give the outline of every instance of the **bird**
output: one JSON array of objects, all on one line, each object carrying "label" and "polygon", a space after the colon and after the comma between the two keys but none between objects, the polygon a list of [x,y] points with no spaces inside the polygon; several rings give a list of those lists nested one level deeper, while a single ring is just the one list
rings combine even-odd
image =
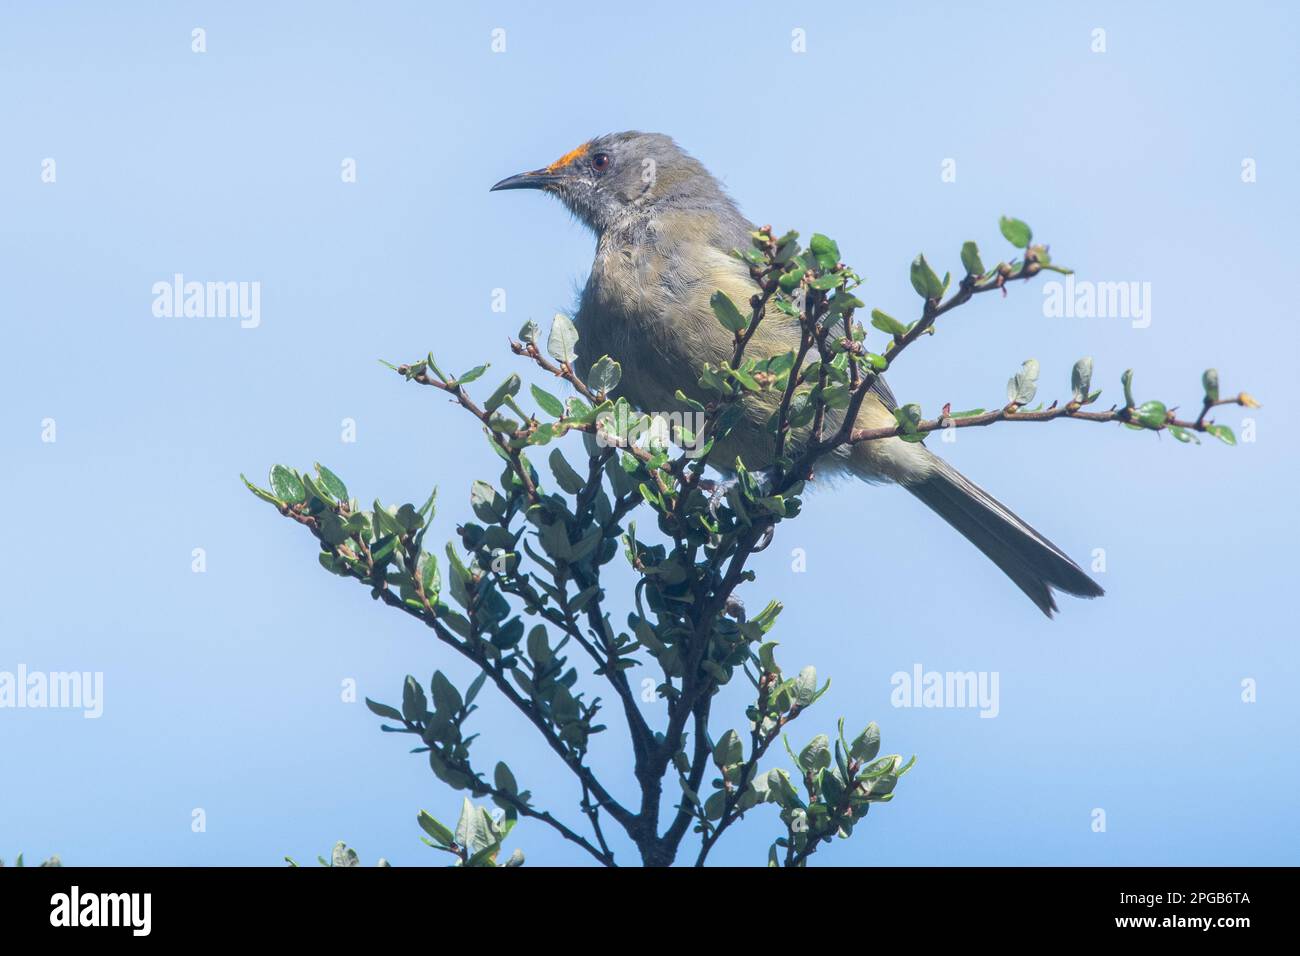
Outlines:
[{"label": "bird", "polygon": [[[702,365],[730,361],[735,339],[716,319],[709,299],[719,290],[743,307],[760,288],[733,250],[747,248],[756,229],[705,166],[665,134],[628,131],[601,135],[574,148],[549,165],[502,179],[490,191],[536,189],[555,197],[596,236],[595,257],[573,321],[579,334],[574,370],[585,379],[594,361],[606,355],[623,366],[617,392],[642,413],[666,415],[686,410],[676,393],[707,402],[697,383]],[[1087,599],[1103,595],[1103,589],[1059,548],[923,444],[892,437],[840,447],[817,463],[818,473],[846,473],[870,482],[899,484],[945,520],[995,564],[1049,619],[1058,609],[1052,589]],[[747,395],[743,417],[712,454],[709,463],[741,460],[753,472],[772,465],[776,440],[766,426],[780,398],[770,391]],[[799,344],[799,323],[769,305],[747,348],[746,356],[762,358],[785,353]],[[882,377],[877,377],[854,425],[861,428],[896,427],[895,398]]]}]

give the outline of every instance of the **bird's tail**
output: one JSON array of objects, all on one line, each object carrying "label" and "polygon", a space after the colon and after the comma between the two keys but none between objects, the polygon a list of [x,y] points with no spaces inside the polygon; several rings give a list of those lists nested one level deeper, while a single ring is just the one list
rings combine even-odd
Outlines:
[{"label": "bird's tail", "polygon": [[904,484],[907,489],[956,529],[989,558],[1049,617],[1057,610],[1052,587],[1079,597],[1092,598],[1103,595],[1103,589],[1059,549],[1007,508],[937,456],[931,456],[932,466],[924,479]]}]

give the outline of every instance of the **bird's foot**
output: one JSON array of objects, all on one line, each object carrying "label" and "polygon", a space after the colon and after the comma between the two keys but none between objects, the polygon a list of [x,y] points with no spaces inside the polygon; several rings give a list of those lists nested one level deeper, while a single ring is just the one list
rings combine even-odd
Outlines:
[{"label": "bird's foot", "polygon": [[[715,514],[717,508],[727,495],[737,484],[739,479],[734,478],[722,480],[716,480],[702,476],[698,481],[697,485],[699,489],[709,496],[710,511]],[[751,473],[757,484],[759,496],[764,496],[768,494],[772,486],[774,475],[773,468]]]},{"label": "bird's foot", "polygon": [[[738,479],[717,480],[701,477],[696,485],[707,497],[707,505],[710,515],[717,518],[719,508],[729,493],[738,484]],[[770,469],[754,473],[760,496],[768,494],[773,482],[774,472]],[[754,548],[755,553],[760,552],[770,545],[774,532],[774,526],[768,524],[764,529]]]},{"label": "bird's foot", "polygon": [[732,488],[737,484],[737,480],[733,479],[720,481],[701,477],[696,486],[707,496],[708,508],[711,515],[716,519],[718,509]]}]

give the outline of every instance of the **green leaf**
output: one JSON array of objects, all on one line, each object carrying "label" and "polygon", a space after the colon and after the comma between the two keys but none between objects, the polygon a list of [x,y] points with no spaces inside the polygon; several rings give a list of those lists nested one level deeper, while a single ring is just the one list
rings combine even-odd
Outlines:
[{"label": "green leaf", "polygon": [[332,849],[330,867],[360,867],[359,857],[356,851],[340,841]]},{"label": "green leaf", "polygon": [[898,783],[898,774],[893,772],[886,772],[870,781],[867,787],[870,800],[882,800],[892,793]]},{"label": "green leaf", "polygon": [[[524,635],[524,625],[522,619],[517,617],[506,623],[489,639],[493,645],[504,650],[514,647]],[[471,685],[470,692],[474,691],[475,686]],[[467,701],[471,698],[467,694]]]},{"label": "green leaf", "polygon": [[[829,314],[832,319],[831,325],[842,315],[848,311],[860,309],[866,307],[863,301],[842,288],[829,302]],[[859,333],[860,338],[860,331],[855,326],[855,333]]]},{"label": "green leaf", "polygon": [[336,474],[318,462],[316,462],[315,467],[320,477],[320,481],[326,491],[340,501],[346,502],[349,498],[347,489],[342,480],[338,478]]},{"label": "green leaf", "polygon": [[539,665],[543,665],[551,659],[552,653],[547,640],[546,628],[540,624],[531,629],[528,635],[526,646],[529,657]]},{"label": "green leaf", "polygon": [[908,330],[904,324],[878,309],[872,309],[872,326],[890,335],[902,336]]},{"label": "green leaf", "polygon": [[436,556],[431,553],[426,552],[419,558],[418,570],[426,597],[432,602],[436,600],[441,588],[441,583]]},{"label": "green leaf", "polygon": [[912,435],[917,434],[917,427],[923,418],[921,406],[913,402],[894,410],[893,414],[906,435]]},{"label": "green leaf", "polygon": [[549,524],[543,524],[537,530],[537,540],[542,542],[542,549],[553,558],[563,561],[567,561],[573,557],[573,549],[569,546],[568,531],[564,527],[564,519],[557,518]]},{"label": "green leaf", "polygon": [[556,397],[535,385],[531,385],[530,389],[533,396],[542,410],[553,417],[560,418],[564,417],[564,407],[561,401]]},{"label": "green leaf", "polygon": [[777,239],[777,250],[773,261],[784,264],[800,252],[800,247],[797,241],[799,236],[797,231],[792,230]]},{"label": "green leaf", "polygon": [[299,476],[303,483],[305,491],[305,498],[309,503],[313,498],[324,503],[332,503],[333,497],[308,474],[304,472]]},{"label": "green leaf", "polygon": [[1086,400],[1089,394],[1093,363],[1092,357],[1085,357],[1076,362],[1073,368],[1071,378],[1072,396],[1074,401],[1082,403]]},{"label": "green leaf", "polygon": [[488,676],[488,672],[481,672],[471,683],[465,695],[465,702],[466,706],[472,703],[484,685]]},{"label": "green leaf", "polygon": [[560,487],[568,494],[577,494],[585,485],[585,480],[571,467],[558,448],[552,451],[549,459],[550,467]]},{"label": "green leaf", "polygon": [[922,253],[914,259],[910,268],[910,276],[912,285],[919,295],[928,300],[941,298],[944,290],[943,283],[928,263]]},{"label": "green leaf", "polygon": [[515,778],[507,765],[503,762],[497,762],[494,772],[494,781],[497,789],[512,794],[518,794],[518,786]]},{"label": "green leaf", "polygon": [[536,343],[540,330],[538,324],[530,318],[521,328],[518,334],[521,341],[527,343]]},{"label": "green leaf", "polygon": [[860,762],[868,762],[874,759],[880,749],[880,730],[876,722],[871,722],[850,745],[849,754],[851,758]]},{"label": "green leaf", "polygon": [[351,534],[349,529],[338,515],[331,511],[322,515],[319,522],[319,530],[321,539],[326,545],[333,547],[347,540]]},{"label": "green leaf", "polygon": [[717,290],[711,296],[709,302],[715,316],[723,327],[727,330],[734,333],[744,331],[749,326],[749,319],[744,316],[726,293],[721,290]]},{"label": "green leaf", "polygon": [[318,554],[318,562],[323,568],[331,573],[344,577],[348,576],[348,562],[342,557],[326,551],[323,551]]},{"label": "green leaf", "polygon": [[1023,406],[1031,402],[1036,394],[1039,365],[1037,360],[1030,358],[1023,363],[1020,371],[1015,374],[1008,382],[1007,389],[1008,402]]},{"label": "green leaf", "polygon": [[278,499],[291,503],[302,502],[306,496],[305,488],[301,480],[296,473],[284,466],[276,464],[270,471],[270,483],[273,492]]},{"label": "green leaf", "polygon": [[[500,851],[500,841],[484,844],[465,861],[465,866],[497,866],[497,856]],[[480,821],[480,834],[487,832],[484,821]]]},{"label": "green leaf", "polygon": [[484,403],[484,410],[490,413],[494,411],[504,403],[506,399],[512,397],[518,393],[521,387],[521,381],[518,374],[512,373],[492,394]]},{"label": "green leaf", "polygon": [[1147,427],[1156,428],[1164,424],[1167,417],[1167,409],[1163,402],[1156,401],[1149,401],[1142,404],[1137,410],[1136,419]]},{"label": "green leaf", "polygon": [[778,280],[778,284],[781,289],[786,292],[791,292],[798,287],[803,277],[807,271],[806,267],[800,266],[796,267],[781,274]]},{"label": "green leaf", "polygon": [[491,838],[490,834],[482,832],[482,817],[466,796],[463,800],[462,811],[456,828],[455,837],[456,843],[467,850],[471,855],[477,854],[484,846],[494,842]]},{"label": "green leaf", "polygon": [[481,377],[491,365],[485,364],[477,366],[457,377],[456,384],[462,386],[471,383]]},{"label": "green leaf", "polygon": [[1010,243],[1018,248],[1027,248],[1032,240],[1032,231],[1028,225],[1022,221],[1011,217],[1002,216],[999,223],[1001,232]]},{"label": "green leaf", "polygon": [[782,296],[776,296],[771,300],[782,313],[794,318],[798,318],[800,314],[799,310],[795,306],[790,300]]},{"label": "green leaf", "polygon": [[590,370],[587,383],[590,388],[599,393],[607,393],[613,391],[621,379],[622,372],[620,363],[606,355],[597,360]]},{"label": "green leaf", "polygon": [[547,342],[547,352],[559,362],[572,365],[576,358],[576,346],[579,336],[576,328],[570,319],[562,313],[556,313]]},{"label": "green leaf", "polygon": [[394,720],[400,722],[403,720],[402,714],[395,708],[391,706],[373,701],[367,697],[365,703],[370,711],[378,716]]},{"label": "green leaf", "polygon": [[831,762],[831,755],[828,735],[819,734],[799,753],[798,762],[801,769],[808,773],[814,773],[829,766]]},{"label": "green leaf", "polygon": [[818,267],[822,270],[833,270],[838,264],[840,260],[840,250],[835,241],[824,235],[817,233],[812,236],[809,243],[809,250],[816,260]]},{"label": "green leaf", "polygon": [[371,557],[377,566],[386,564],[394,553],[399,540],[395,534],[389,534],[377,539]]},{"label": "green leaf", "polygon": [[722,816],[726,802],[726,794],[722,791],[716,791],[707,798],[704,805],[704,813],[707,819],[713,821],[719,820]]},{"label": "green leaf", "polygon": [[426,521],[432,520],[434,512],[437,492],[437,488],[435,487],[426,501],[418,510],[419,515]]},{"label": "green leaf", "polygon": [[405,679],[403,687],[403,698],[401,712],[406,721],[411,722],[423,721],[428,715],[428,705],[426,696],[421,686],[412,676],[408,675]]},{"label": "green leaf", "polygon": [[966,241],[961,248],[961,261],[968,275],[975,276],[983,275],[985,271],[979,252],[977,244],[972,241]]},{"label": "green leaf", "polygon": [[373,503],[372,520],[376,535],[400,535],[404,530],[398,523],[394,516],[394,512],[384,507],[377,498]]},{"label": "green leaf", "polygon": [[789,775],[784,769],[775,768],[768,772],[767,783],[768,800],[787,810],[803,805],[791,782]]},{"label": "green leaf", "polygon": [[448,717],[458,713],[464,706],[463,700],[458,690],[441,671],[435,671],[431,679],[430,690],[433,698],[436,711],[441,714]]},{"label": "green leaf", "polygon": [[253,484],[241,473],[240,477],[248,489],[260,499],[279,507],[282,502],[271,493]]},{"label": "green leaf", "polygon": [[448,847],[456,840],[451,831],[425,811],[421,810],[417,819],[420,826],[440,847]]},{"label": "green leaf", "polygon": [[472,485],[471,492],[471,504],[474,512],[479,519],[487,523],[498,523],[505,515],[507,506],[504,497],[498,493],[495,487],[488,483],[477,479]]},{"label": "green leaf", "polygon": [[1210,368],[1203,373],[1202,382],[1204,388],[1206,401],[1211,403],[1219,401],[1219,377],[1216,369]]},{"label": "green leaf", "polygon": [[802,708],[810,705],[816,696],[817,675],[815,667],[809,665],[801,670],[795,680],[794,689],[795,700]]},{"label": "green leaf", "polygon": [[838,806],[844,794],[844,784],[833,771],[827,771],[821,775],[820,780],[821,790],[820,794],[827,806],[834,807]]},{"label": "green leaf", "polygon": [[1207,432],[1213,435],[1226,444],[1236,446],[1236,438],[1231,428],[1226,425],[1215,424],[1207,427]]},{"label": "green leaf", "polygon": [[743,744],[736,730],[732,729],[727,731],[714,747],[713,758],[715,765],[720,769],[740,763],[743,759]]},{"label": "green leaf", "polygon": [[1125,399],[1125,407],[1131,408],[1136,404],[1133,397],[1132,389],[1133,369],[1127,369],[1121,376]]},{"label": "green leaf", "polygon": [[395,518],[402,531],[413,532],[419,529],[423,524],[423,518],[412,504],[406,503],[398,508]]}]

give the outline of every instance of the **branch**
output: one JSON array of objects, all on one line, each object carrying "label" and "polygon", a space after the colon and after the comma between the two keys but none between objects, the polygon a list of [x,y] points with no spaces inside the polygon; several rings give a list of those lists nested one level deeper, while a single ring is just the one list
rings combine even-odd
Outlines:
[{"label": "branch", "polygon": [[[751,755],[744,765],[739,776],[739,785],[729,786],[722,814],[717,826],[702,838],[700,851],[695,862],[696,867],[704,866],[708,854],[724,833],[732,824],[742,817],[745,811],[735,812],[745,788],[751,783],[756,775],[759,762],[787,724],[798,717],[803,708],[797,704],[777,719],[769,733],[763,734],[761,721],[755,721],[751,729]],[[765,712],[770,689],[781,677],[777,673],[761,673],[759,681],[758,711],[760,716]]]},{"label": "branch", "polygon": [[1205,413],[1209,408],[1224,405],[1238,405],[1244,407],[1259,407],[1249,395],[1243,393],[1237,397],[1206,403],[1201,414],[1194,420],[1179,419],[1171,408],[1163,420],[1156,423],[1146,423],[1140,417],[1135,407],[1113,407],[1107,411],[1093,412],[1083,410],[1082,402],[1074,401],[1037,411],[1021,411],[1019,405],[1013,402],[999,409],[979,414],[955,417],[946,413],[935,419],[922,421],[909,429],[902,426],[856,429],[849,434],[848,444],[926,433],[947,428],[983,427],[1000,422],[1045,422],[1063,418],[1100,423],[1118,422],[1153,431],[1175,428],[1204,433],[1213,427],[1214,421],[1206,421]]},{"label": "branch", "polygon": [[[696,703],[694,729],[695,739],[689,774],[685,780],[692,793],[698,794],[711,757],[711,750],[708,739],[708,720],[712,697],[704,697]],[[665,832],[663,842],[675,853],[695,814],[691,807],[691,802],[685,796],[672,823]]]},{"label": "branch", "polygon": [[[564,838],[585,850],[607,867],[616,867],[613,854],[605,843],[594,817],[593,822],[601,846],[600,850],[547,811],[541,811],[528,804],[515,793],[487,783],[480,773],[475,772],[468,761],[449,761],[447,765],[474,779],[476,785],[472,789],[475,796],[491,796],[499,805],[507,804],[519,814],[539,821],[553,828]],[[424,736],[421,727],[403,717],[402,722],[409,733]],[[468,847],[458,847],[453,843],[451,848],[465,860],[469,858]],[[585,813],[589,805],[588,786],[583,782],[583,807]]]},{"label": "branch", "polygon": [[551,748],[573,772],[581,784],[593,793],[602,807],[609,811],[614,818],[626,827],[632,822],[634,816],[613,798],[579,757],[565,746],[535,706],[527,700],[507,681],[504,673],[455,637],[439,620],[409,606],[387,588],[375,588],[371,594],[390,606],[401,610],[432,628],[439,639],[475,664],[489,677],[499,690],[538,730]]},{"label": "branch", "polygon": [[[623,672],[614,666],[615,657],[606,646],[603,655],[592,646],[576,623],[567,601],[567,584],[558,573],[569,566],[557,560],[554,582],[566,598],[562,608],[564,619],[547,618],[570,634],[598,665],[619,698],[625,713],[638,761],[643,760],[652,746],[653,734],[646,723]],[[416,382],[449,393],[495,435],[500,433],[492,424],[491,414],[476,404],[456,381],[436,378],[423,369],[412,374],[411,366],[397,366],[398,372]],[[598,404],[602,399],[582,382],[566,362],[562,367],[547,360],[533,343],[524,344],[511,340],[511,351],[528,357],[545,370],[565,379],[585,396]],[[507,457],[525,487],[530,502],[536,504],[541,499],[521,458],[521,450],[497,441],[498,446]],[[578,498],[580,516],[583,509],[593,498],[600,481],[600,466],[594,458],[590,464],[588,480]],[[589,622],[603,644],[603,615],[598,594],[587,603]],[[527,437],[534,428],[526,428],[514,433],[513,437]],[[584,589],[597,583],[585,580],[581,582]],[[536,605],[533,613],[541,613],[543,609]]]}]

